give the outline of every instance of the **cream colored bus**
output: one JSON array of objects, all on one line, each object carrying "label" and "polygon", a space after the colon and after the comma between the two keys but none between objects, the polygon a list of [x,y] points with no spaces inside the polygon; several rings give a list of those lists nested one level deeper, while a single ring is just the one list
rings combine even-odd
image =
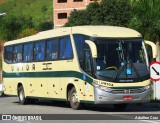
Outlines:
[{"label": "cream colored bus", "polygon": [[136,31],[128,28],[107,26],[80,26],[76,27],[70,27],[41,32],[35,35],[17,40],[9,41],[4,44],[3,71],[3,75],[4,93],[8,95],[18,95],[20,104],[24,104],[35,99],[48,99],[53,100],[68,101],[73,109],[78,109],[82,103],[105,104],[113,104],[116,109],[124,109],[128,103],[138,103],[147,102],[150,100],[151,90],[151,85],[149,73],[149,65],[148,58],[145,46],[145,42],[152,46],[153,50],[153,57],[156,58],[155,45],[152,43],[144,40],[141,35]]}]

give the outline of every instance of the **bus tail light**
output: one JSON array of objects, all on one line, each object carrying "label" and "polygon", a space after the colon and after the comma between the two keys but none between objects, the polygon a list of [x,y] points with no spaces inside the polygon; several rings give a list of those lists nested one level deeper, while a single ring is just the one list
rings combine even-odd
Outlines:
[{"label": "bus tail light", "polygon": [[123,100],[127,101],[132,100],[133,100],[133,97],[131,96],[123,96]]}]

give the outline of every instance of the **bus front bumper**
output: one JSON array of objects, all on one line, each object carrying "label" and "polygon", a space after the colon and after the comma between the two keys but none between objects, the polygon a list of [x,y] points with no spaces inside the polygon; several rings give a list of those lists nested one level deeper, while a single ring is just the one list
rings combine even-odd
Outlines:
[{"label": "bus front bumper", "polygon": [[[97,88],[93,89],[95,90],[95,102],[93,103],[98,104],[114,104],[129,103],[140,103],[149,102],[150,100],[151,93],[151,89],[149,89],[141,93],[125,93],[126,88],[125,90],[124,88],[124,93],[112,93],[101,90]],[[125,100],[124,97],[132,97],[132,99],[130,100]]]}]

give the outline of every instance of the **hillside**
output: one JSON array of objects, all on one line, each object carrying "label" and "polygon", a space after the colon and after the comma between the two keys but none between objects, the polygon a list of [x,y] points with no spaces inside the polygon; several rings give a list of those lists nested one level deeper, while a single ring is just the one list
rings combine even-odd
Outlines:
[{"label": "hillside", "polygon": [[[11,40],[19,38],[18,36],[23,36],[23,37],[27,36],[32,35],[32,33],[37,31],[41,31],[40,25],[41,26],[46,29],[49,29],[53,27],[52,23],[53,17],[53,0],[0,0],[0,13],[4,13],[5,11],[6,15],[5,16],[1,16],[0,19],[1,23],[0,28],[0,71],[1,69],[1,64],[2,46],[4,42],[4,41]],[[33,30],[35,30],[31,33],[26,32],[27,29]],[[28,18],[32,21],[25,21],[27,20],[23,18]],[[33,26],[28,26],[30,25],[35,25]],[[7,38],[10,37],[11,39]],[[0,78],[1,80],[1,75]]]},{"label": "hillside", "polygon": [[0,3],[4,2],[6,0],[0,0]]},{"label": "hillside", "polygon": [[53,19],[53,0],[0,0],[0,13],[6,12],[7,14],[7,16],[12,15],[16,16],[20,16],[23,15],[28,17],[32,17],[33,21],[35,25],[38,25],[39,23],[40,22]]}]

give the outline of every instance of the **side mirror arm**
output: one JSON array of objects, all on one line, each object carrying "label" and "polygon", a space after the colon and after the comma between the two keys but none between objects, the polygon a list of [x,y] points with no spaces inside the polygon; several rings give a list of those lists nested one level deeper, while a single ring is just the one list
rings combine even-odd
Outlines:
[{"label": "side mirror arm", "polygon": [[85,44],[86,42],[89,46],[91,50],[92,56],[93,58],[97,58],[97,48],[94,42],[89,40],[85,40]]},{"label": "side mirror arm", "polygon": [[152,50],[152,55],[154,59],[157,57],[157,48],[155,44],[153,42],[145,40],[145,43],[151,46]]}]

